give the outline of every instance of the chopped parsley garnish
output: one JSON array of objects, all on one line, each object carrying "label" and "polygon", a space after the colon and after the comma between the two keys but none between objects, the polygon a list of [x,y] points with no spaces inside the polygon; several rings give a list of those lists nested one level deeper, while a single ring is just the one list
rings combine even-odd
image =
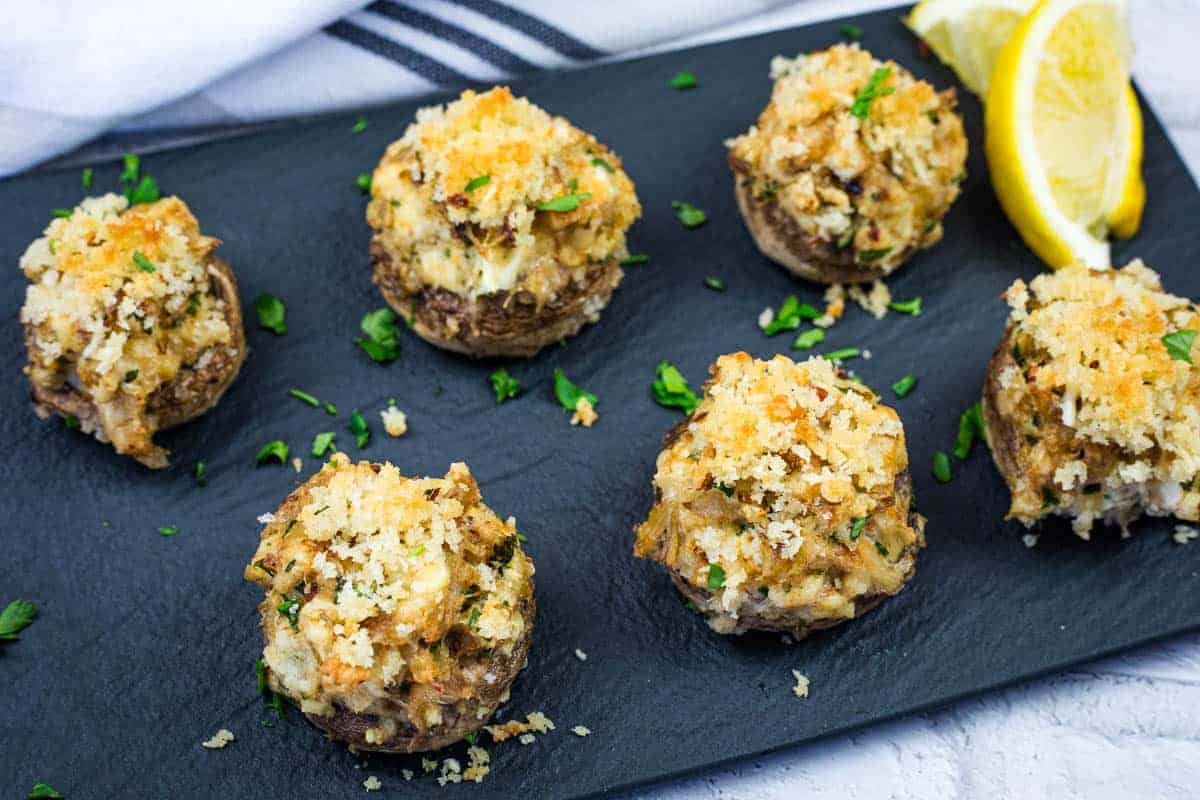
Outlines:
[{"label": "chopped parsley garnish", "polygon": [[1041,509],[1043,512],[1057,506],[1059,502],[1059,497],[1053,490],[1045,486],[1042,490],[1043,503]]},{"label": "chopped parsley garnish", "polygon": [[156,267],[144,254],[136,249],[133,254],[132,259],[137,269],[144,272],[153,273],[157,271]]},{"label": "chopped parsley garnish", "polygon": [[557,399],[564,408],[570,411],[575,411],[580,397],[586,398],[593,407],[598,403],[597,396],[579,387],[570,380],[560,368],[556,368],[554,372],[554,392]]},{"label": "chopped parsley garnish", "polygon": [[802,349],[806,350],[814,347],[818,344],[824,341],[824,331],[818,328],[814,328],[798,335],[792,345],[792,349]]},{"label": "chopped parsley garnish", "polygon": [[56,208],[51,211],[53,217],[58,218],[70,218],[73,214],[73,209],[63,208]]},{"label": "chopped parsley garnish", "polygon": [[296,388],[288,389],[288,394],[310,406],[316,408],[320,406],[320,402],[315,396]]},{"label": "chopped parsley garnish", "polygon": [[365,116],[360,115],[352,127],[352,133],[358,134],[364,131],[368,126],[368,122]]},{"label": "chopped parsley garnish", "polygon": [[725,281],[718,277],[714,276],[706,276],[703,282],[706,287],[714,291],[721,292],[726,291],[727,287]]},{"label": "chopped parsley garnish", "polygon": [[850,24],[844,24],[839,27],[839,32],[842,38],[854,41],[861,39],[864,31],[858,26]]},{"label": "chopped parsley garnish", "polygon": [[465,192],[471,192],[486,185],[490,182],[491,178],[490,174],[487,174],[475,177],[469,180],[465,187]]},{"label": "chopped parsley garnish", "polygon": [[857,94],[851,108],[851,114],[860,119],[866,119],[869,113],[871,104],[876,98],[894,93],[895,89],[889,86],[882,86],[883,82],[887,80],[891,73],[891,69],[887,67],[882,67],[875,70],[866,84]]},{"label": "chopped parsley garnish", "polygon": [[73,415],[68,415],[64,417],[64,425],[68,428],[74,430],[80,429],[81,425],[79,419]]},{"label": "chopped parsley garnish", "polygon": [[591,159],[591,164],[601,168],[610,173],[615,173],[615,168],[606,160],[600,157],[595,157]]},{"label": "chopped parsley garnish", "polygon": [[861,263],[869,263],[880,260],[891,252],[893,248],[887,246],[886,248],[872,249],[858,251],[858,258]]},{"label": "chopped parsley garnish", "polygon": [[337,416],[338,412],[337,407],[333,404],[329,402],[322,403],[324,409],[330,416]]},{"label": "chopped parsley garnish", "polygon": [[880,555],[886,558],[889,554],[889,552],[885,545],[881,542],[875,540],[874,544],[876,548]]},{"label": "chopped parsley garnish", "polygon": [[408,556],[414,558],[418,558],[424,554],[426,549],[424,545],[420,545],[410,550]]},{"label": "chopped parsley garnish", "polygon": [[334,448],[334,444],[335,432],[320,432],[314,438],[311,451],[313,456],[319,458],[323,457],[325,453]]},{"label": "chopped parsley garnish", "polygon": [[693,229],[703,225],[707,220],[707,214],[701,209],[696,207],[685,201],[674,200],[671,204],[677,218],[686,228]]},{"label": "chopped parsley garnish", "polygon": [[159,199],[159,190],[153,177],[140,175],[140,158],[135,154],[124,154],[123,161],[123,170],[119,178],[120,182],[126,186],[125,196],[131,206],[140,204],[153,202]]},{"label": "chopped parsley garnish", "polygon": [[853,519],[849,538],[853,541],[859,539],[863,530],[864,530],[868,521],[866,517]]},{"label": "chopped parsley garnish", "polygon": [[656,371],[657,376],[652,385],[653,398],[664,407],[676,407],[682,410],[684,414],[690,416],[695,409],[699,401],[686,379],[678,369],[669,362],[665,360],[658,364]]},{"label": "chopped parsley garnish", "polygon": [[356,410],[354,410],[349,421],[349,431],[355,435],[357,446],[361,448],[365,447],[370,439],[370,430],[363,416]]},{"label": "chopped parsley garnish", "polygon": [[10,602],[0,614],[0,641],[11,641],[19,639],[18,633],[30,625],[37,616],[36,606],[30,601],[18,599]]},{"label": "chopped parsley garnish", "polygon": [[1170,334],[1164,335],[1161,340],[1172,359],[1185,362],[1189,364],[1193,364],[1191,353],[1194,340],[1198,334],[1196,330],[1185,329]]},{"label": "chopped parsley garnish", "polygon": [[266,564],[261,558],[253,563],[253,565],[271,577],[276,576],[276,571],[268,566]]},{"label": "chopped parsley garnish", "polygon": [[726,576],[724,569],[719,565],[710,563],[707,576],[707,587],[711,592],[723,588]]},{"label": "chopped parsley garnish", "polygon": [[904,376],[891,385],[894,392],[898,397],[902,398],[908,395],[916,385],[917,381],[914,375],[910,373]]},{"label": "chopped parsley garnish", "polygon": [[181,530],[176,526],[162,526],[158,528],[159,534],[164,537],[170,537],[178,534]]},{"label": "chopped parsley garnish", "polygon": [[285,464],[289,454],[289,448],[287,444],[280,440],[273,440],[264,445],[258,452],[256,456],[256,465],[260,466],[265,464],[272,459],[276,459],[281,464]]},{"label": "chopped parsley garnish", "polygon": [[823,358],[837,363],[860,356],[860,350],[856,348],[842,348],[822,355]]},{"label": "chopped parsley garnish", "polygon": [[139,369],[135,369],[127,370],[124,375],[123,382],[128,383],[136,380],[139,374]]},{"label": "chopped parsley garnish", "polygon": [[355,180],[356,185],[362,194],[369,195],[372,187],[372,175],[365,173],[360,173]]},{"label": "chopped parsley garnish", "polygon": [[48,241],[48,248],[52,256],[56,254],[56,240],[51,237]]},{"label": "chopped parsley garnish", "polygon": [[478,732],[473,732],[464,736],[464,740],[470,744],[475,745],[477,741]]},{"label": "chopped parsley garnish", "polygon": [[634,254],[626,257],[618,263],[622,266],[628,266],[646,263],[650,260],[650,256],[647,254]]},{"label": "chopped parsley garnish", "polygon": [[802,320],[814,320],[820,317],[821,313],[814,307],[806,303],[802,303],[793,295],[785,299],[769,324],[762,328],[764,335],[773,336],[781,332],[799,329]]},{"label": "chopped parsley garnish", "polygon": [[934,452],[932,459],[932,472],[935,479],[940,483],[948,483],[951,479],[951,468],[949,458],[945,452],[939,450]]},{"label": "chopped parsley garnish", "polygon": [[903,301],[896,301],[889,303],[889,308],[895,311],[913,316],[919,316],[922,311],[922,300],[921,296],[917,296],[909,300]]},{"label": "chopped parsley garnish", "polygon": [[468,622],[468,627],[474,629],[478,620],[481,615],[480,609],[476,606],[473,606],[469,615]]},{"label": "chopped parsley garnish", "polygon": [[395,314],[388,306],[368,313],[363,317],[360,326],[367,338],[356,338],[354,341],[370,358],[379,363],[387,363],[399,357],[398,333]]},{"label": "chopped parsley garnish", "polygon": [[697,87],[697,80],[694,74],[688,71],[679,71],[669,80],[669,87],[679,90],[691,89]]},{"label": "chopped parsley garnish", "polygon": [[90,188],[93,181],[94,171],[92,167],[87,167],[82,170],[81,177],[81,183],[84,188]]},{"label": "chopped parsley garnish", "polygon": [[285,316],[286,310],[284,304],[277,296],[267,293],[262,293],[255,298],[255,305],[259,326],[271,331],[277,335],[284,335],[287,331]]},{"label": "chopped parsley garnish", "polygon": [[59,792],[49,785],[43,782],[34,783],[27,800],[60,800],[65,796]]},{"label": "chopped parsley garnish", "polygon": [[202,487],[207,486],[207,466],[205,461],[197,461],[194,465],[193,470],[193,474],[197,484]]},{"label": "chopped parsley garnish", "polygon": [[501,368],[490,374],[489,379],[495,393],[497,405],[507,400],[516,396],[520,390],[520,384],[516,379],[511,376],[505,368]]},{"label": "chopped parsley garnish", "polygon": [[303,601],[298,597],[285,597],[276,607],[278,612],[286,618],[294,631],[298,631],[298,615]]},{"label": "chopped parsley garnish", "polygon": [[592,198],[590,193],[585,192],[576,194],[575,193],[563,195],[538,205],[536,209],[540,211],[559,212],[569,212],[577,209],[582,202]]},{"label": "chopped parsley garnish", "polygon": [[981,403],[977,401],[960,415],[959,427],[953,452],[957,458],[964,459],[968,456],[976,439],[984,439],[984,429],[981,408]]}]

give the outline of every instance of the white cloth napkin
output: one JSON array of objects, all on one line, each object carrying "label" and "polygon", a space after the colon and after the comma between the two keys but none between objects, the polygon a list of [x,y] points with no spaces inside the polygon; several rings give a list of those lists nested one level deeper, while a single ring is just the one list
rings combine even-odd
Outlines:
[{"label": "white cloth napkin", "polygon": [[0,176],[19,171],[113,130],[141,146],[204,128],[229,126],[327,110],[348,109],[417,95],[470,81],[493,81],[542,69],[563,68],[677,46],[694,37],[726,38],[747,32],[892,5],[894,0],[691,0],[684,4],[632,0],[568,3],[545,0],[379,0],[208,0],[201,2],[134,0],[44,0],[9,8],[0,31]]}]

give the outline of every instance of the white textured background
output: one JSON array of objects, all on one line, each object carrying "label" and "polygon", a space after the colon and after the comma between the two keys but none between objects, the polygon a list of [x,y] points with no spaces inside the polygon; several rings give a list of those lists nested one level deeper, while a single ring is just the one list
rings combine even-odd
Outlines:
[{"label": "white textured background", "polygon": [[[812,744],[642,793],[638,797],[780,800],[787,798],[829,798],[875,800],[886,798],[989,798],[1124,799],[1200,797],[1200,634],[1194,634],[952,707]],[[1200,44],[1200,0],[1131,0],[1136,55],[1135,76],[1195,176],[1200,174],[1200,70],[1194,57]],[[809,19],[803,5],[738,27],[737,36]],[[837,4],[844,14],[891,3],[848,2]],[[812,693],[820,693],[823,682],[837,677],[810,674]],[[794,703],[797,715],[805,713],[804,701],[781,695],[779,702]],[[698,40],[728,38],[728,29]],[[1179,547],[1165,539],[1162,547]]]}]

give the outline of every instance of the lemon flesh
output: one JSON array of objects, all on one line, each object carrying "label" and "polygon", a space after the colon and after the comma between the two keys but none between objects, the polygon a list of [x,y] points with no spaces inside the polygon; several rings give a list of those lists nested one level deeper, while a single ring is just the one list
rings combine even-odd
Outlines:
[{"label": "lemon flesh", "polygon": [[924,41],[943,62],[952,68],[968,89],[980,96],[986,95],[993,66],[997,55],[1023,17],[1035,5],[1035,0],[923,0],[904,20],[905,24]]}]

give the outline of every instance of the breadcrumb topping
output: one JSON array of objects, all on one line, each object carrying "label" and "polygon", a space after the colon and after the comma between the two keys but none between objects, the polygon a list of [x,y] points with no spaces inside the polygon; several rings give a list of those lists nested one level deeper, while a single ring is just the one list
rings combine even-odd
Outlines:
[{"label": "breadcrumb topping", "polygon": [[806,621],[854,617],[859,598],[897,592],[914,569],[915,551],[924,544],[921,518],[910,527],[907,489],[899,491],[899,479],[908,466],[903,428],[895,410],[881,404],[869,389],[841,377],[829,360],[814,358],[798,364],[781,355],[765,362],[737,352],[718,358],[697,410],[659,456],[654,480],[657,500],[647,520],[638,528],[634,554],[661,561],[690,585],[711,591],[710,624],[731,626],[741,612],[760,612],[764,603],[794,612]]},{"label": "breadcrumb topping", "polygon": [[[467,90],[453,103],[421,109],[401,139],[390,145],[374,173],[367,217],[379,244],[403,265],[404,281],[413,292],[432,285],[466,296],[522,289],[547,302],[591,265],[626,257],[625,231],[642,213],[632,184],[616,154],[562,117],[552,116],[524,98],[515,98],[507,87],[497,87],[481,94]],[[538,210],[541,206],[566,196],[588,195],[570,210]]]},{"label": "breadcrumb topping", "polygon": [[403,436],[407,431],[407,418],[405,413],[393,405],[383,409],[380,413],[385,430],[390,437],[397,438]]},{"label": "breadcrumb topping", "polygon": [[1096,271],[1078,264],[1038,276],[1028,285],[1018,279],[1005,294],[1011,310],[1004,365],[997,376],[996,411],[1015,426],[1017,457],[1021,465],[1010,514],[1028,524],[1050,513],[1071,513],[1075,518],[1075,531],[1086,538],[1094,520],[1106,517],[1124,526],[1141,507],[1152,514],[1171,514],[1193,521],[1200,516],[1200,371],[1190,362],[1200,357],[1200,349],[1193,340],[1185,358],[1172,356],[1163,338],[1182,331],[1200,332],[1200,313],[1190,300],[1163,292],[1158,275],[1136,259],[1121,270]]},{"label": "breadcrumb topping", "polygon": [[577,401],[573,415],[570,421],[570,425],[580,425],[589,428],[597,421],[599,416],[591,402],[586,396],[580,396]]},{"label": "breadcrumb topping", "polygon": [[[476,483],[465,464],[453,463],[444,478],[406,478],[392,464],[353,463],[339,452],[285,502],[262,532],[260,545],[244,576],[268,589],[260,609],[267,642],[263,655],[271,688],[297,701],[306,714],[333,714],[335,703],[356,713],[379,713],[399,701],[418,730],[436,728],[451,705],[459,712],[477,695],[494,660],[511,656],[526,632],[526,613],[532,601],[533,562],[521,551],[517,529],[497,517],[483,502]],[[368,742],[384,744],[399,732],[393,718],[381,714],[378,725],[365,731]]]},{"label": "breadcrumb topping", "polygon": [[30,380],[51,389],[72,385],[97,406],[103,433],[120,452],[165,463],[165,453],[150,441],[158,425],[146,409],[154,393],[175,379],[181,368],[212,356],[213,348],[230,344],[233,338],[226,320],[225,302],[215,291],[209,269],[211,255],[221,241],[201,234],[195,217],[180,199],[173,197],[131,207],[123,196],[112,194],[84,199],[67,218],[55,218],[23,254],[19,265],[29,281],[20,317],[28,332]]},{"label": "breadcrumb topping", "polygon": [[382,783],[378,777],[371,775],[366,778],[363,783],[364,789],[369,792],[372,791],[376,791],[382,788]]},{"label": "breadcrumb topping", "polygon": [[[886,273],[898,266],[913,249],[931,246],[942,237],[941,220],[958,194],[966,159],[967,143],[953,88],[940,93],[893,61],[880,62],[856,44],[838,44],[826,50],[789,59],[776,56],[770,67],[775,83],[771,101],[748,132],[729,142],[730,163],[759,202],[778,202],[807,234],[856,252],[856,263]],[[862,118],[853,112],[856,100],[880,70],[890,70],[877,87],[888,93],[874,97]]]},{"label": "breadcrumb topping", "polygon": [[209,749],[222,749],[235,740],[234,734],[227,729],[223,728],[217,731],[212,737],[202,743],[202,747]]},{"label": "breadcrumb topping", "polygon": [[555,729],[554,723],[541,712],[534,711],[526,715],[525,721],[513,720],[499,724],[485,726],[485,730],[489,733],[495,743],[499,743],[515,736],[523,737],[529,735],[529,742],[533,741],[532,733],[546,733]]},{"label": "breadcrumb topping", "polygon": [[792,691],[795,696],[803,699],[808,697],[810,682],[807,677],[797,670],[793,669],[792,674],[796,684],[792,687]]}]

